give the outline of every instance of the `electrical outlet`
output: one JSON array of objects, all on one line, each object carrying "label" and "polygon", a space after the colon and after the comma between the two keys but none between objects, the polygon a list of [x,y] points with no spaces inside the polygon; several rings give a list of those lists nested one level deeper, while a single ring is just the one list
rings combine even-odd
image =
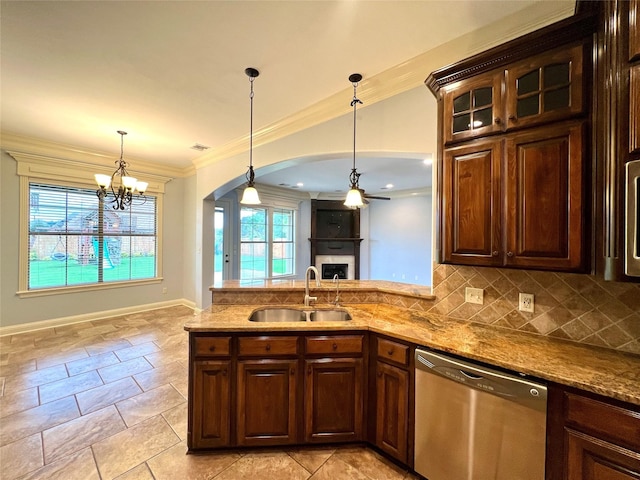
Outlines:
[{"label": "electrical outlet", "polygon": [[167,294],[168,290],[167,287],[163,287],[162,290],[162,294]]},{"label": "electrical outlet", "polygon": [[482,288],[477,288],[465,287],[465,301],[469,303],[478,304],[483,305],[483,296],[484,292]]},{"label": "electrical outlet", "polygon": [[534,294],[519,293],[519,310],[522,311],[532,313],[534,312]]}]

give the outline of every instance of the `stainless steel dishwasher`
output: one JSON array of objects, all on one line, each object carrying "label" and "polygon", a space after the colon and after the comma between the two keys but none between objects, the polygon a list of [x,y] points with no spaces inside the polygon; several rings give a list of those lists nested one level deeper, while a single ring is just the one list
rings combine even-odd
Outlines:
[{"label": "stainless steel dishwasher", "polygon": [[433,352],[417,349],[415,353],[415,445],[414,470],[429,480],[545,480],[545,466],[547,387],[540,383]]}]

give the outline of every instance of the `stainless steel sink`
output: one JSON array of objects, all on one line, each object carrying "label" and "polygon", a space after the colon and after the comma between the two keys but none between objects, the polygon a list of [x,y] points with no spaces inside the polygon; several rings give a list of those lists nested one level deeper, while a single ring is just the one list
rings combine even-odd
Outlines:
[{"label": "stainless steel sink", "polygon": [[347,321],[352,319],[349,313],[345,310],[334,309],[332,310],[315,310],[310,312],[309,317],[309,321]]},{"label": "stainless steel sink", "polygon": [[249,318],[249,321],[258,322],[289,322],[306,321],[307,319],[305,312],[301,310],[288,308],[265,308],[254,311]]}]

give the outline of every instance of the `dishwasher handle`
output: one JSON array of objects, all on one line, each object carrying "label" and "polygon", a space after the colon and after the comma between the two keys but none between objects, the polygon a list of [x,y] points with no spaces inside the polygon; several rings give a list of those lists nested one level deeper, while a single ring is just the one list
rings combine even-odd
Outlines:
[{"label": "dishwasher handle", "polygon": [[443,377],[471,388],[507,399],[541,411],[546,411],[547,397],[547,387],[543,383],[522,378],[517,374],[510,374],[466,361],[425,350],[415,349],[416,380],[420,371],[426,372]]}]

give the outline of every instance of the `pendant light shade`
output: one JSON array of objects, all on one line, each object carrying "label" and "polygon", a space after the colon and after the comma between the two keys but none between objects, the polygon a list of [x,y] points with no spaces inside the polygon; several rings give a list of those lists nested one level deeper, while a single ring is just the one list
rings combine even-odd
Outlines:
[{"label": "pendant light shade", "polygon": [[254,98],[253,83],[254,79],[259,75],[259,70],[250,67],[245,69],[245,74],[249,77],[250,83],[250,145],[249,156],[250,162],[249,169],[246,175],[247,183],[240,202],[241,204],[254,205],[261,204],[258,193],[254,185],[255,176],[252,163],[253,116],[253,96]]},{"label": "pendant light shade", "polygon": [[362,207],[364,204],[361,191],[359,187],[359,174],[356,168],[356,111],[358,103],[363,104],[357,97],[356,94],[358,83],[362,79],[362,75],[355,73],[349,76],[349,81],[352,83],[354,91],[353,98],[350,104],[353,108],[353,166],[349,177],[350,185],[350,189],[347,194],[344,205],[348,207],[355,208]]}]

